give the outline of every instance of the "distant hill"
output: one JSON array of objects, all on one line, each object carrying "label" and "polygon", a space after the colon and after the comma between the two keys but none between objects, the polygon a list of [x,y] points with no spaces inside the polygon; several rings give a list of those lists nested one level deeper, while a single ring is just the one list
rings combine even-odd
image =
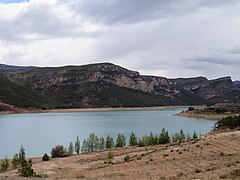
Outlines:
[{"label": "distant hill", "polygon": [[0,74],[0,101],[5,103],[13,105],[18,107],[29,108],[33,107],[38,108],[50,108],[54,107],[59,104],[55,101],[49,99],[51,98],[48,97],[44,97],[44,96],[32,91],[25,87],[20,86],[8,80],[4,75]]},{"label": "distant hill", "polygon": [[43,68],[33,68],[27,71],[15,72],[13,73],[9,72],[4,74],[8,77],[8,79],[22,87],[27,88],[32,91],[59,102],[61,107],[69,108],[70,107],[125,107],[148,106],[175,105],[187,105],[212,104],[226,102],[240,102],[240,89],[236,88],[230,77],[226,77],[210,80],[204,77],[188,78],[168,79],[164,77],[148,76],[140,75],[139,72],[129,70],[125,68],[109,63],[100,63],[98,64],[92,64],[81,66],[49,67]]},{"label": "distant hill", "polygon": [[14,66],[2,64],[0,64],[0,73],[13,72],[18,72],[27,71],[32,69],[36,67],[30,66]]},{"label": "distant hill", "polygon": [[240,81],[234,81],[235,87],[236,85],[239,89],[240,87]]}]

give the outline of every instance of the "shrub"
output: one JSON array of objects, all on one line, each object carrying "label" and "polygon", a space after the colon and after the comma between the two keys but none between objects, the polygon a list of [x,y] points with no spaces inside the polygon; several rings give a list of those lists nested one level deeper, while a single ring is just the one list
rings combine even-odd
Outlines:
[{"label": "shrub", "polygon": [[24,162],[26,157],[25,152],[25,150],[23,146],[21,144],[21,146],[18,156],[19,160],[19,164],[25,163]]},{"label": "shrub", "polygon": [[130,160],[130,156],[128,155],[127,154],[124,158],[125,163],[126,162],[129,162]]},{"label": "shrub", "polygon": [[[189,142],[192,138],[191,136],[188,132],[187,134],[186,138]],[[195,131],[194,130],[194,132],[195,132]]]},{"label": "shrub", "polygon": [[113,154],[110,150],[107,156],[108,161],[109,160],[111,160],[115,157],[114,156]]},{"label": "shrub", "polygon": [[91,152],[98,151],[99,149],[99,138],[93,133],[91,133],[87,139],[87,140],[84,139],[82,147],[82,152]]},{"label": "shrub", "polygon": [[72,142],[70,142],[68,149],[68,154],[69,156],[73,155],[74,151],[74,147]]},{"label": "shrub", "polygon": [[159,144],[166,144],[170,142],[170,137],[168,131],[167,131],[163,128],[159,136]]},{"label": "shrub", "polygon": [[198,136],[196,132],[194,130],[192,139],[198,139]]},{"label": "shrub", "polygon": [[50,158],[47,153],[45,153],[42,158],[42,161],[49,161],[50,159]]},{"label": "shrub", "polygon": [[13,167],[16,168],[18,167],[20,163],[19,156],[17,153],[13,156],[12,163]]},{"label": "shrub", "polygon": [[183,130],[181,129],[179,133],[178,132],[172,135],[172,141],[175,142],[180,141],[181,142],[185,141],[186,137],[186,136]]},{"label": "shrub", "polygon": [[240,127],[240,116],[233,116],[235,117],[230,116],[228,117],[226,117],[220,120],[215,123],[215,128],[222,128],[226,127],[232,129],[239,127]]},{"label": "shrub", "polygon": [[78,135],[77,138],[75,142],[75,151],[78,155],[80,152],[80,141]]},{"label": "shrub", "polygon": [[25,177],[37,177],[37,176],[33,169],[32,168],[32,161],[30,158],[29,161],[25,160],[24,159],[21,165],[21,168],[18,169],[19,175]]},{"label": "shrub", "polygon": [[126,145],[126,137],[122,134],[118,134],[116,142],[116,147],[125,147]]},{"label": "shrub", "polygon": [[104,150],[105,148],[105,140],[102,136],[99,140],[99,150]]},{"label": "shrub", "polygon": [[130,136],[129,142],[129,146],[135,146],[139,143],[138,142],[136,135],[132,132]]},{"label": "shrub", "polygon": [[9,167],[9,160],[6,156],[2,161],[1,159],[1,169],[2,171],[6,171]]},{"label": "shrub", "polygon": [[109,149],[113,148],[114,146],[114,142],[113,138],[108,135],[106,139],[106,148]]},{"label": "shrub", "polygon": [[188,109],[188,111],[192,111],[196,109],[195,108],[190,106]]},{"label": "shrub", "polygon": [[52,148],[51,154],[52,158],[60,157],[64,157],[68,156],[68,153],[66,149],[63,145],[57,145],[59,146],[54,146],[56,147]]},{"label": "shrub", "polygon": [[149,145],[154,145],[154,136],[152,132],[151,132],[149,136]]}]

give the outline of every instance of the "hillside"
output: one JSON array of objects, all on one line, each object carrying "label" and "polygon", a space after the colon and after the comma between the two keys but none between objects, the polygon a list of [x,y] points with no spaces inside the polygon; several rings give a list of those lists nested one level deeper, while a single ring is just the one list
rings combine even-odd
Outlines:
[{"label": "hillside", "polygon": [[[35,92],[33,92],[25,87],[20,86],[8,80],[4,75],[0,74],[0,102],[3,102],[9,104],[14,105],[18,107],[29,108],[33,107],[38,108],[50,108],[57,104],[55,101],[50,100],[50,98],[45,97]],[[9,109],[10,106],[2,106],[3,108],[1,109]]]},{"label": "hillside", "polygon": [[21,72],[30,70],[36,67],[30,66],[14,66],[10,65],[0,64],[0,73],[13,72]]},{"label": "hillside", "polygon": [[205,77],[168,79],[164,77],[148,76],[140,75],[139,72],[129,70],[119,66],[109,63],[100,63],[81,66],[49,67],[43,68],[34,68],[27,71],[10,73],[6,73],[6,75],[11,81],[29,89],[42,95],[53,99],[61,103],[61,107],[67,108],[80,107],[124,107],[174,105],[188,105],[209,104],[213,104],[221,102],[239,102],[240,90],[235,86],[230,77],[226,77],[213,80],[209,80]]},{"label": "hillside", "polygon": [[[56,158],[46,162],[44,162],[39,158],[33,158],[33,168],[36,172],[41,174],[50,179],[117,179],[121,180],[124,179],[199,179],[239,179],[240,175],[240,163],[239,159],[240,155],[240,150],[239,146],[240,140],[240,131],[235,131],[233,132],[220,133],[209,134],[205,137],[203,139],[180,143],[173,143],[165,145],[159,145],[144,147],[132,147],[112,149],[111,151],[114,155],[114,158],[110,164],[108,158],[107,160],[108,151],[97,152],[93,153],[77,155],[65,158]],[[16,170],[10,170],[0,174],[0,179],[19,179],[19,177]],[[124,159],[128,154],[130,158],[129,162],[125,162]]]}]

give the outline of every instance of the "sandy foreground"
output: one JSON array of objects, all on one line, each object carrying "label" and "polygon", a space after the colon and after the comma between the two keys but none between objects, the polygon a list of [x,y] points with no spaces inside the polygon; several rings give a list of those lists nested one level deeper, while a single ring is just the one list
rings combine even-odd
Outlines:
[{"label": "sandy foreground", "polygon": [[[43,179],[120,179],[118,180],[127,179],[222,179],[240,179],[240,131],[231,132],[210,134],[199,140],[181,143],[143,147],[131,147],[111,150],[114,155],[114,159],[110,163],[107,159],[108,151],[87,154],[77,155],[65,158],[57,158],[43,163],[40,158],[34,158],[33,161],[34,162],[33,167],[36,172],[47,176]],[[0,179],[20,179],[16,170],[10,170],[4,173],[0,173]],[[124,158],[126,155],[130,156],[130,162],[124,162]]]},{"label": "sandy foreground", "polygon": [[156,109],[173,108],[187,108],[190,106],[160,106],[156,107],[131,107],[111,108],[82,108],[64,109],[52,109],[48,110],[34,109],[20,109],[18,108],[11,111],[1,111],[0,114],[19,114],[36,113],[58,113],[75,112],[91,112],[108,111],[120,111],[137,110],[152,110]]}]

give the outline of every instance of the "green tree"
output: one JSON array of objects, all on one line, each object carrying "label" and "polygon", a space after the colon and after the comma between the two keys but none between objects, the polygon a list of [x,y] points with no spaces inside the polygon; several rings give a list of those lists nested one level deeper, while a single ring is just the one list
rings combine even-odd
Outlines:
[{"label": "green tree", "polygon": [[116,147],[125,147],[126,145],[126,137],[122,134],[118,134],[116,141]]},{"label": "green tree", "polygon": [[81,149],[82,153],[88,152],[88,148],[87,141],[84,139]]},{"label": "green tree", "polygon": [[18,155],[19,159],[19,163],[21,164],[25,161],[26,155],[25,154],[25,150],[22,144]]},{"label": "green tree", "polygon": [[129,145],[130,146],[136,146],[138,143],[138,141],[136,136],[133,132],[130,134]]},{"label": "green tree", "polygon": [[113,148],[114,146],[114,139],[112,137],[111,138],[109,134],[106,139],[106,148],[109,149]]},{"label": "green tree", "polygon": [[27,177],[37,177],[37,176],[33,169],[32,168],[32,161],[30,158],[28,162],[26,159],[24,159],[21,166],[18,170],[20,176]]},{"label": "green tree", "polygon": [[80,141],[78,135],[77,138],[75,142],[75,151],[78,155],[80,152]]},{"label": "green tree", "polygon": [[115,157],[114,156],[113,154],[110,150],[107,156],[108,160],[112,161],[111,160]]},{"label": "green tree", "polygon": [[158,134],[155,134],[154,139],[154,145],[160,144],[159,143],[159,138]]},{"label": "green tree", "polygon": [[186,137],[189,142],[192,138],[190,134],[188,132]]},{"label": "green tree", "polygon": [[142,146],[146,146],[150,145],[150,136],[146,135],[144,135],[139,142],[139,145]]},{"label": "green tree", "polygon": [[180,133],[180,141],[185,141],[186,137],[186,136],[183,130],[181,128]]},{"label": "green tree", "polygon": [[152,132],[151,131],[149,138],[149,145],[154,145],[154,136]]},{"label": "green tree", "polygon": [[7,156],[2,160],[1,161],[1,167],[2,171],[6,171],[9,167],[10,163],[9,162],[9,158],[8,160]]},{"label": "green tree", "polygon": [[68,156],[68,152],[66,148],[62,145],[58,145],[53,148],[52,149],[51,154],[52,158],[60,157],[64,157]]},{"label": "green tree", "polygon": [[160,134],[159,135],[159,144],[165,144],[169,143],[171,139],[170,138],[168,131],[167,131],[163,128]]},{"label": "green tree", "polygon": [[192,139],[198,139],[198,135],[194,130],[193,134]]},{"label": "green tree", "polygon": [[47,153],[45,153],[42,158],[42,161],[49,161],[50,159],[50,158]]},{"label": "green tree", "polygon": [[99,144],[99,140],[97,136],[93,133],[91,133],[88,138],[87,141],[87,146],[88,152],[93,152],[98,150]]},{"label": "green tree", "polygon": [[74,151],[74,147],[72,142],[70,142],[68,149],[68,154],[69,156],[73,155]]},{"label": "green tree", "polygon": [[17,168],[20,163],[19,156],[17,153],[13,156],[12,163],[13,167],[16,168]]},{"label": "green tree", "polygon": [[102,136],[99,140],[99,150],[104,150],[105,148],[105,140]]}]

